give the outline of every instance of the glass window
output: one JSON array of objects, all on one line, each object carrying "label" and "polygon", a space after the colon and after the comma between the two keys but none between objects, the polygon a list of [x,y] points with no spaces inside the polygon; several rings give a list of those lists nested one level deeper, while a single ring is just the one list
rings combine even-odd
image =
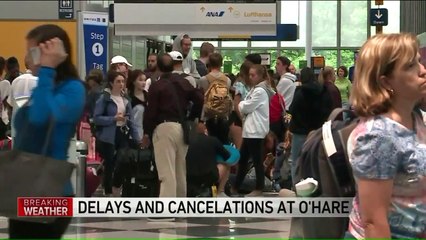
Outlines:
[{"label": "glass window", "polygon": [[251,44],[252,47],[272,47],[276,48],[277,46],[277,41],[252,41]]},{"label": "glass window", "polygon": [[313,50],[313,55],[311,56],[324,56],[325,60],[325,65],[328,66],[336,68],[337,66],[337,50]]},{"label": "glass window", "polygon": [[312,1],[312,20],[313,24],[312,31],[312,45],[315,47],[336,47],[337,43],[337,1]]},{"label": "glass window", "polygon": [[132,64],[130,61],[132,60],[132,41],[131,37],[122,37],[122,44],[121,55],[124,57]]},{"label": "glass window", "polygon": [[290,59],[292,64],[298,69],[300,69],[300,61],[306,59],[305,53],[305,49],[293,49],[291,50],[285,50],[281,52],[281,56],[284,56]]},{"label": "glass window", "polygon": [[112,55],[115,56],[115,55],[119,55],[121,54],[120,43],[120,36],[114,36],[113,39],[113,50],[112,48],[113,52]]},{"label": "glass window", "polygon": [[144,69],[145,67],[145,61],[146,57],[145,48],[145,42],[143,39],[139,39],[135,41],[136,50],[135,63],[133,68],[136,69]]},{"label": "glass window", "polygon": [[355,57],[355,55],[354,50],[343,50],[342,48],[341,53],[341,59],[340,64],[347,67],[348,68],[354,65]]},{"label": "glass window", "polygon": [[248,55],[248,50],[246,49],[234,49],[230,50],[222,50],[220,51],[223,57],[223,60],[226,61],[232,61],[232,72],[233,74],[237,74],[239,71],[240,67],[244,61],[245,60],[245,56]]},{"label": "glass window", "polygon": [[195,59],[199,59],[200,55],[200,49],[198,48],[194,48],[192,51],[192,58]]},{"label": "glass window", "polygon": [[[205,42],[207,42],[205,41],[192,41],[192,45],[194,48],[198,48],[201,47],[202,43]],[[210,43],[213,44],[214,47],[218,47],[218,41],[216,41],[206,41]]]},{"label": "glass window", "polygon": [[104,1],[102,0],[88,0],[88,2],[86,3],[93,5],[103,5],[104,3]]},{"label": "glass window", "polygon": [[306,1],[281,1],[281,23],[288,24],[297,24],[299,29],[299,39],[296,41],[282,41],[281,44],[282,47],[305,47],[306,43]]},{"label": "glass window", "polygon": [[[384,5],[381,5],[380,8],[384,8],[388,9],[388,26],[384,26],[383,29],[383,33],[399,33],[400,31],[400,1],[384,1]],[[376,27],[371,27],[371,34],[372,36],[376,34]],[[372,1],[371,6],[372,9],[379,7],[375,5],[375,1]]]},{"label": "glass window", "polygon": [[341,46],[348,47],[357,47],[362,45],[366,41],[367,37],[367,1],[342,1],[341,18]]},{"label": "glass window", "polygon": [[109,8],[109,5],[114,3],[114,1],[112,0],[104,0],[103,3],[104,8]]},{"label": "glass window", "polygon": [[248,42],[246,41],[222,41],[222,47],[246,47],[248,46]]}]

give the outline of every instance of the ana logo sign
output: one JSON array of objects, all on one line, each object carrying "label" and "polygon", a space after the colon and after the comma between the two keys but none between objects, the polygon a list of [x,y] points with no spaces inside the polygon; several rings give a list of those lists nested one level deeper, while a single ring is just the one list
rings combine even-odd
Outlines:
[{"label": "ana logo sign", "polygon": [[208,13],[207,11],[206,17],[223,17],[224,13],[226,12],[224,11],[209,11]]}]

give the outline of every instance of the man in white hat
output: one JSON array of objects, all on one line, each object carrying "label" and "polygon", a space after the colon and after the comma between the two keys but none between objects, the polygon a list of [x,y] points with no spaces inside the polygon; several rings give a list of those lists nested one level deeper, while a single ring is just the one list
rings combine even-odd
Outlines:
[{"label": "man in white hat", "polygon": [[133,66],[127,61],[127,59],[122,56],[118,55],[111,59],[111,66],[110,70],[111,70],[123,73],[125,76],[127,81],[129,68]]},{"label": "man in white hat", "polygon": [[173,63],[173,69],[174,69],[172,73],[176,73],[180,75],[186,79],[194,88],[197,88],[197,84],[195,78],[188,74],[184,73],[183,66],[183,59],[184,59],[181,53],[177,51],[173,51],[168,54],[172,57]]}]

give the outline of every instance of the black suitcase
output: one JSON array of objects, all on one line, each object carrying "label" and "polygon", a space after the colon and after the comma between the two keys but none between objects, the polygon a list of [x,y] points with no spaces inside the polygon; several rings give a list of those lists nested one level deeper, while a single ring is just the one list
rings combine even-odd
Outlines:
[{"label": "black suitcase", "polygon": [[155,179],[149,180],[142,180],[134,178],[126,178],[123,185],[122,193],[122,197],[158,197],[159,195],[159,181]]},{"label": "black suitcase", "polygon": [[159,183],[157,170],[155,164],[154,155],[152,149],[135,149],[129,148],[122,152],[124,161],[122,163],[124,177],[123,182],[122,197],[159,197]]}]

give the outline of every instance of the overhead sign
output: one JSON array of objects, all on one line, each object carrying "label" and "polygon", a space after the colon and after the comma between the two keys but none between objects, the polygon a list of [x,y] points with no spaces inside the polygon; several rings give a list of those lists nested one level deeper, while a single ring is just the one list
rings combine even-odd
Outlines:
[{"label": "overhead sign", "polygon": [[213,3],[208,3],[204,4],[196,3],[177,4],[153,3],[142,4],[120,3],[114,3],[114,13],[115,35],[139,35],[150,36],[177,35],[182,33],[186,33],[192,37],[215,38],[219,36],[242,36],[273,36],[276,34],[277,14],[277,3],[232,3],[228,4],[224,3],[219,4]]},{"label": "overhead sign", "polygon": [[208,24],[251,24],[268,25],[266,24],[276,23],[276,9],[275,4],[234,4],[230,5],[222,4],[193,4],[198,5],[199,9],[196,12],[195,20],[197,23]]},{"label": "overhead sign", "polygon": [[370,12],[370,25],[373,26],[387,26],[388,24],[388,10],[384,8],[377,8],[375,9],[371,9]]},{"label": "overhead sign", "polygon": [[107,51],[108,47],[107,43],[108,31],[108,14],[102,13],[83,13],[83,23],[84,41],[85,57],[85,61],[86,75],[93,69],[97,69],[102,70],[106,74],[108,66]]},{"label": "overhead sign", "polygon": [[250,40],[253,41],[297,41],[298,37],[298,25],[294,24],[277,24],[276,29],[276,34],[272,36],[252,36]]},{"label": "overhead sign", "polygon": [[74,19],[74,11],[73,0],[59,0],[58,3],[58,15],[59,19]]},{"label": "overhead sign", "polygon": [[215,41],[219,40],[226,41],[248,41],[246,40],[255,41],[297,41],[298,37],[298,26],[295,24],[277,24],[277,31],[276,35],[256,36],[236,34],[232,34],[222,35],[215,37],[195,37],[197,38],[191,37],[195,41]]}]

